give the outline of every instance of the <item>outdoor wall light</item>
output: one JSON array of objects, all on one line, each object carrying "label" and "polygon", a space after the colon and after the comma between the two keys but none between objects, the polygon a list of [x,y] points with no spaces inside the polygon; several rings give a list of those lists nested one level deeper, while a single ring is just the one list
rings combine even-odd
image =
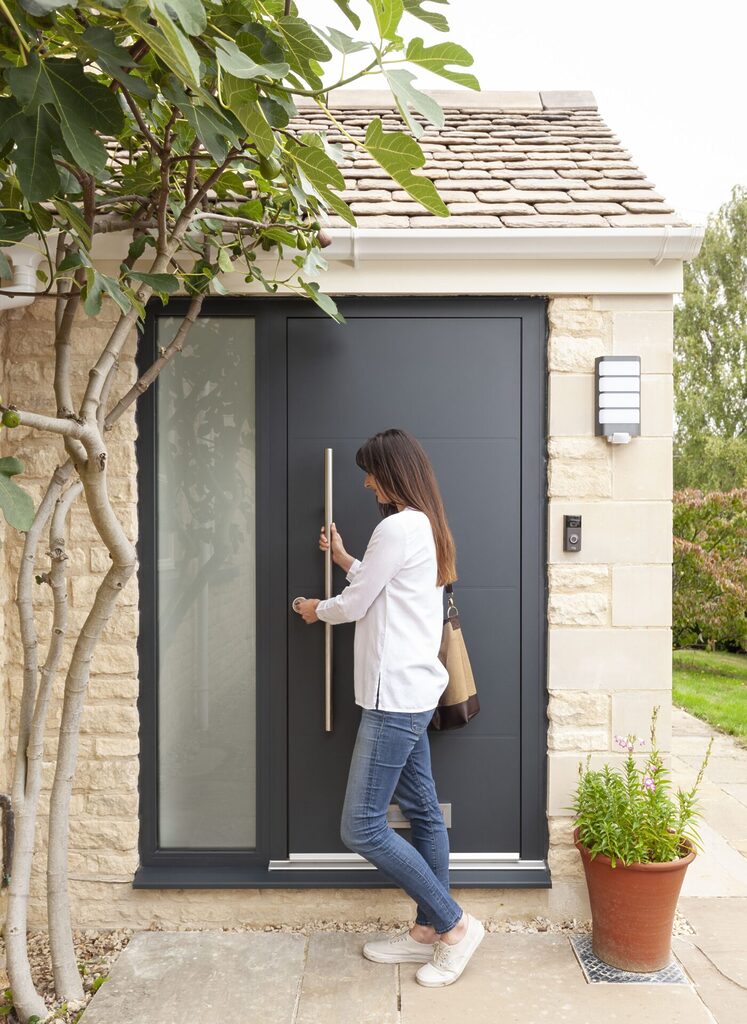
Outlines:
[{"label": "outdoor wall light", "polygon": [[640,356],[600,356],[595,358],[595,435],[605,436],[610,443],[628,443],[632,436],[640,436],[640,385],[641,369]]}]

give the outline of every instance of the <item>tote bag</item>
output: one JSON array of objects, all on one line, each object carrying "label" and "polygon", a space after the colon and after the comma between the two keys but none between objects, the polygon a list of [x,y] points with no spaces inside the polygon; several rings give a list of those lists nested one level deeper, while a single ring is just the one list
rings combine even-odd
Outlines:
[{"label": "tote bag", "polygon": [[447,668],[449,676],[448,682],[431,719],[428,728],[435,731],[441,731],[462,727],[479,712],[480,708],[476,687],[466,647],[457,609],[453,600],[453,584],[447,583],[445,589],[449,595],[449,599],[446,617],[443,621],[442,639],[438,657]]}]

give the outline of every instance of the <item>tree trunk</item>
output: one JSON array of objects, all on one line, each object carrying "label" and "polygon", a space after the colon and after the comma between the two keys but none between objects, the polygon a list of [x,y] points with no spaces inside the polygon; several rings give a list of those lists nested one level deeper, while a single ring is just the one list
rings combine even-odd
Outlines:
[{"label": "tree trunk", "polygon": [[112,557],[112,563],[97,592],[91,609],[77,638],[66,677],[55,773],[50,800],[49,838],[47,877],[47,900],[50,947],[56,994],[61,998],[79,1000],[85,996],[73,946],[68,886],[68,856],[69,806],[77,758],[80,723],[85,704],[92,656],[101,634],[111,616],[119,596],[136,569],[136,550],[127,538],[111,507],[106,482],[107,453],[100,432],[96,428],[93,441],[86,441],[88,460],[80,472],[88,507],[95,526]]},{"label": "tree trunk", "polygon": [[[62,649],[67,617],[67,586],[65,564],[66,559],[64,533],[67,511],[82,489],[77,481],[59,498],[64,481],[70,473],[63,467],[56,470],[26,537],[18,586],[17,597],[22,626],[25,665],[22,707],[27,709],[25,719],[22,712],[13,784],[13,802],[16,824],[7,914],[4,932],[8,973],[16,1013],[25,1023],[34,1013],[44,1020],[48,1012],[45,1002],[36,990],[31,975],[27,949],[27,918],[37,810],[41,785],[45,727],[49,698]],[[32,605],[33,570],[38,539],[55,505],[50,532],[50,555],[52,562],[49,577],[54,596],[53,628],[47,657],[36,694],[38,668],[37,644]]]}]

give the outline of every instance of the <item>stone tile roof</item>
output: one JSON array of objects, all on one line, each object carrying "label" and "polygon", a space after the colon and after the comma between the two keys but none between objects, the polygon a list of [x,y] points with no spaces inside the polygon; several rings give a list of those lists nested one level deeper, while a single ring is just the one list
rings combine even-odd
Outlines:
[{"label": "stone tile roof", "polygon": [[[347,156],[340,166],[347,186],[342,196],[350,205],[360,227],[508,227],[513,228],[552,227],[566,228],[688,226],[633,161],[629,153],[599,115],[593,94],[585,91],[505,92],[474,93],[465,91],[430,92],[444,108],[445,126],[437,128],[415,115],[426,130],[418,141],[426,156],[426,166],[414,172],[431,178],[451,213],[448,218],[430,215],[371,159],[336,129],[316,106],[304,105],[289,126],[301,130],[326,129],[328,140],[341,145]],[[329,93],[328,108],[351,136],[363,138],[367,124],[375,116],[381,117],[385,130],[402,130],[405,126],[389,92],[339,90]],[[336,214],[325,221],[331,227],[346,225]]]}]

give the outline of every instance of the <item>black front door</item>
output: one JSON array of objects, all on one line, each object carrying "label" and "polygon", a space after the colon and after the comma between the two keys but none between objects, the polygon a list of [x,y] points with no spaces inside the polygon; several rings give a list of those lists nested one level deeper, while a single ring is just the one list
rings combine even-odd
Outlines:
[{"label": "black front door", "polygon": [[[317,539],[324,516],[324,451],[333,451],[333,515],[348,550],[360,559],[380,516],[353,456],[364,439],[388,427],[404,427],[420,440],[434,465],[457,550],[455,595],[476,680],[482,712],[460,731],[429,733],[436,786],[450,833],[452,882],[460,886],[548,887],[546,816],[545,622],[546,618],[545,301],[539,298],[339,298],[347,323],[338,325],[305,299],[208,299],[189,346],[138,404],[140,640],[140,861],[134,887],[361,886],[392,884],[340,841],[339,828],[348,771],[361,711],[354,701],[353,623],[333,626],[331,730],[325,729],[325,626],[306,624],[290,607],[295,596],[324,596],[324,558]],[[151,311],[138,353],[142,370],[173,335],[187,306],[181,298]],[[333,567],[333,594],[347,585],[343,571]],[[407,823],[392,805],[391,820],[409,838]]]},{"label": "black front door", "polygon": [[[455,594],[479,694],[481,712],[464,729],[430,736],[435,781],[449,830],[453,869],[461,871],[499,868],[528,858],[525,829],[529,820],[540,834],[539,776],[527,807],[522,780],[522,754],[538,755],[539,731],[522,732],[522,698],[538,701],[543,689],[536,646],[541,625],[537,600],[540,531],[538,522],[541,451],[537,402],[543,317],[540,302],[495,300],[379,300],[340,302],[348,323],[342,326],[318,315],[290,314],[286,322],[287,384],[288,579],[287,608],[295,596],[324,597],[324,557],[316,542],[324,517],[324,450],[333,449],[333,517],[348,551],[360,559],[380,515],[374,494],[363,488],[364,472],[355,465],[355,451],[368,436],[388,427],[406,428],[421,441],[434,466],[458,552]],[[288,851],[290,863],[316,870],[369,865],[341,844],[339,826],[349,764],[361,712],[353,694],[353,623],[333,626],[332,695],[333,729],[325,731],[324,624],[309,625],[291,611],[288,629]],[[333,567],[333,594],[347,585],[343,571]],[[535,417],[529,439],[523,429],[527,416]],[[523,665],[522,650],[527,642],[535,645]],[[392,804],[392,821],[400,810]]]}]

